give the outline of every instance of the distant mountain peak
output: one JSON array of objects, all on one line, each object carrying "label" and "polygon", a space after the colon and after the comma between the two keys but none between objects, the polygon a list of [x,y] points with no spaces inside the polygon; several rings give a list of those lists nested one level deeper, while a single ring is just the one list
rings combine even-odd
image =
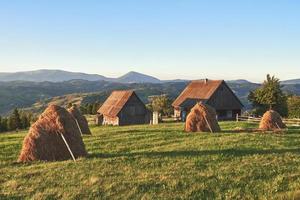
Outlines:
[{"label": "distant mountain peak", "polygon": [[123,83],[161,83],[162,81],[152,76],[151,76],[137,72],[133,71],[131,71],[116,79],[115,81]]}]

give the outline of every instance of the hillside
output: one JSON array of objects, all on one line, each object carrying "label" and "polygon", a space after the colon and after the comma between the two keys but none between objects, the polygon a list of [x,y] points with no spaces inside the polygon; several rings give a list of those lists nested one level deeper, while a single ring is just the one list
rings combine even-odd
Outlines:
[{"label": "hillside", "polygon": [[[43,108],[50,102],[60,100],[59,102],[64,102],[63,105],[67,102],[73,101],[71,97],[83,99],[79,102],[91,103],[96,101],[103,102],[108,95],[114,90],[127,89],[134,89],[146,104],[148,100],[148,96],[153,95],[167,94],[174,100],[186,86],[189,82],[185,81],[171,82],[156,83],[122,83],[102,81],[70,80],[72,81],[56,82],[26,82],[22,81],[6,82],[0,82],[0,115],[5,115],[14,108],[25,108],[32,107],[35,111]],[[233,91],[240,98],[246,109],[250,109],[250,105],[247,99],[247,97],[250,91],[260,86],[258,84],[242,81],[235,82],[231,81],[227,83]],[[288,93],[300,95],[300,84],[297,85],[289,84],[287,85],[283,85],[283,90]]]},{"label": "hillside", "polygon": [[236,127],[257,127],[257,124],[229,122],[219,123],[224,132],[216,134],[205,133],[197,134],[188,134],[184,132],[182,123],[170,123],[153,126],[146,125],[119,127],[91,127],[92,136],[82,136],[89,155],[87,158],[80,158],[75,164],[72,160],[57,162],[36,162],[29,164],[20,164],[16,162],[26,132],[0,134],[0,186],[0,199],[117,199],[121,197],[125,199],[298,199],[300,184],[300,156],[299,152],[300,140],[299,129],[290,127],[286,134],[234,133],[230,131]]},{"label": "hillside", "polygon": [[[176,83],[170,82],[162,84],[140,83],[125,84],[121,83],[102,81],[95,81],[74,80],[56,83],[50,82],[40,82],[42,83],[17,81],[15,82],[0,82],[0,115],[3,115],[10,111],[15,107],[22,108],[30,107],[35,103],[34,107],[40,104],[44,104],[51,101],[53,97],[64,96],[70,94],[82,96],[82,98],[88,102],[98,101],[103,102],[103,94],[106,98],[110,94],[112,90],[130,89],[134,89],[144,102],[147,102],[148,96],[152,95],[167,94],[172,98],[176,98],[181,91],[183,90],[187,83],[185,82],[180,82]],[[86,93],[92,93],[90,94],[84,94]]]}]

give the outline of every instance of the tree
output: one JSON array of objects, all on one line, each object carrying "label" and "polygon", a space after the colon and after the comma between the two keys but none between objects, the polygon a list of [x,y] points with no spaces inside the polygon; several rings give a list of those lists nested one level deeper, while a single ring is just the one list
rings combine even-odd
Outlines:
[{"label": "tree", "polygon": [[8,129],[11,130],[21,129],[22,127],[22,125],[19,112],[18,109],[14,109],[13,113],[11,115],[8,119],[7,126],[8,124]]},{"label": "tree", "polygon": [[8,131],[7,122],[7,118],[2,118],[1,121],[1,128],[2,132]]},{"label": "tree", "polygon": [[13,115],[13,118],[15,121],[16,128],[21,129],[22,127],[21,119],[20,118],[20,114],[18,109],[14,109],[13,113],[12,117]]},{"label": "tree", "polygon": [[248,98],[250,102],[251,102],[254,109],[255,114],[257,114],[261,115],[266,111],[270,109],[276,110],[278,112],[283,116],[287,116],[287,99],[286,95],[282,92],[279,79],[274,76],[271,76],[268,74],[265,81],[263,83],[261,87],[249,93]]},{"label": "tree", "polygon": [[101,104],[99,102],[95,102],[93,105],[92,112],[92,114],[95,114],[93,115],[97,114],[98,110],[99,109]]},{"label": "tree", "polygon": [[87,110],[85,106],[83,105],[81,105],[80,108],[81,113],[83,114],[87,114]]},{"label": "tree", "polygon": [[166,116],[170,116],[172,114],[173,110],[171,103],[172,103],[171,99],[169,98],[165,95],[163,95],[159,96],[153,97],[150,103],[147,107],[149,109],[153,111],[159,112],[161,114]]},{"label": "tree", "polygon": [[92,114],[96,114],[97,112],[97,105],[98,104],[94,103],[92,109]]},{"label": "tree", "polygon": [[3,132],[2,127],[1,120],[2,122],[2,117],[0,115],[0,132]]},{"label": "tree", "polygon": [[25,114],[27,113],[22,113],[20,119],[21,117],[21,127],[24,129],[28,128],[30,125],[30,119],[29,115]]},{"label": "tree", "polygon": [[73,105],[70,101],[67,106],[67,109],[71,108]]},{"label": "tree", "polygon": [[93,105],[92,104],[88,104],[87,107],[87,114],[92,114],[93,110]]},{"label": "tree", "polygon": [[300,118],[300,96],[290,96],[287,101],[288,109],[288,117],[291,118]]}]

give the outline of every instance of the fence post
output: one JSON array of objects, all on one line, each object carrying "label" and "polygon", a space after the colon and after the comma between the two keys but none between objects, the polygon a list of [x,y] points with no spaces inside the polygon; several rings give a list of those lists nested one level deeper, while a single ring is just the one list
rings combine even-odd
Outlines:
[{"label": "fence post", "polygon": [[236,122],[240,121],[239,120],[239,114],[237,112],[236,117]]}]

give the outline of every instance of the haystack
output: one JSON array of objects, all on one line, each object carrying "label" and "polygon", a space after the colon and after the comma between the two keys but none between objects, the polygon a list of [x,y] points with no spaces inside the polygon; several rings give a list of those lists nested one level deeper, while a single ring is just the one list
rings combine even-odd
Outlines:
[{"label": "haystack", "polygon": [[[50,161],[65,160],[72,159],[72,155],[68,149],[69,147],[75,158],[87,156],[87,153],[78,128],[75,121],[71,115],[69,114],[67,110],[58,106],[51,105],[43,112],[39,118],[31,127],[28,133],[23,142],[23,146],[18,160],[20,162],[25,162],[37,160]],[[65,139],[66,143],[64,142],[63,138]]]},{"label": "haystack", "polygon": [[68,112],[73,116],[76,121],[77,119],[77,122],[80,128],[80,130],[82,134],[86,134],[91,135],[91,132],[89,128],[87,119],[82,115],[76,105],[73,105],[72,107],[68,109]]},{"label": "haystack", "polygon": [[218,124],[218,122],[216,118],[216,114],[215,109],[211,107],[202,103],[197,103],[191,110],[187,117],[185,127],[185,131],[190,132],[220,132],[220,128]]},{"label": "haystack", "polygon": [[279,113],[273,110],[268,110],[270,111],[265,112],[261,120],[259,125],[259,129],[266,130],[274,130],[279,129],[286,128],[286,126],[283,122],[281,117]]}]

